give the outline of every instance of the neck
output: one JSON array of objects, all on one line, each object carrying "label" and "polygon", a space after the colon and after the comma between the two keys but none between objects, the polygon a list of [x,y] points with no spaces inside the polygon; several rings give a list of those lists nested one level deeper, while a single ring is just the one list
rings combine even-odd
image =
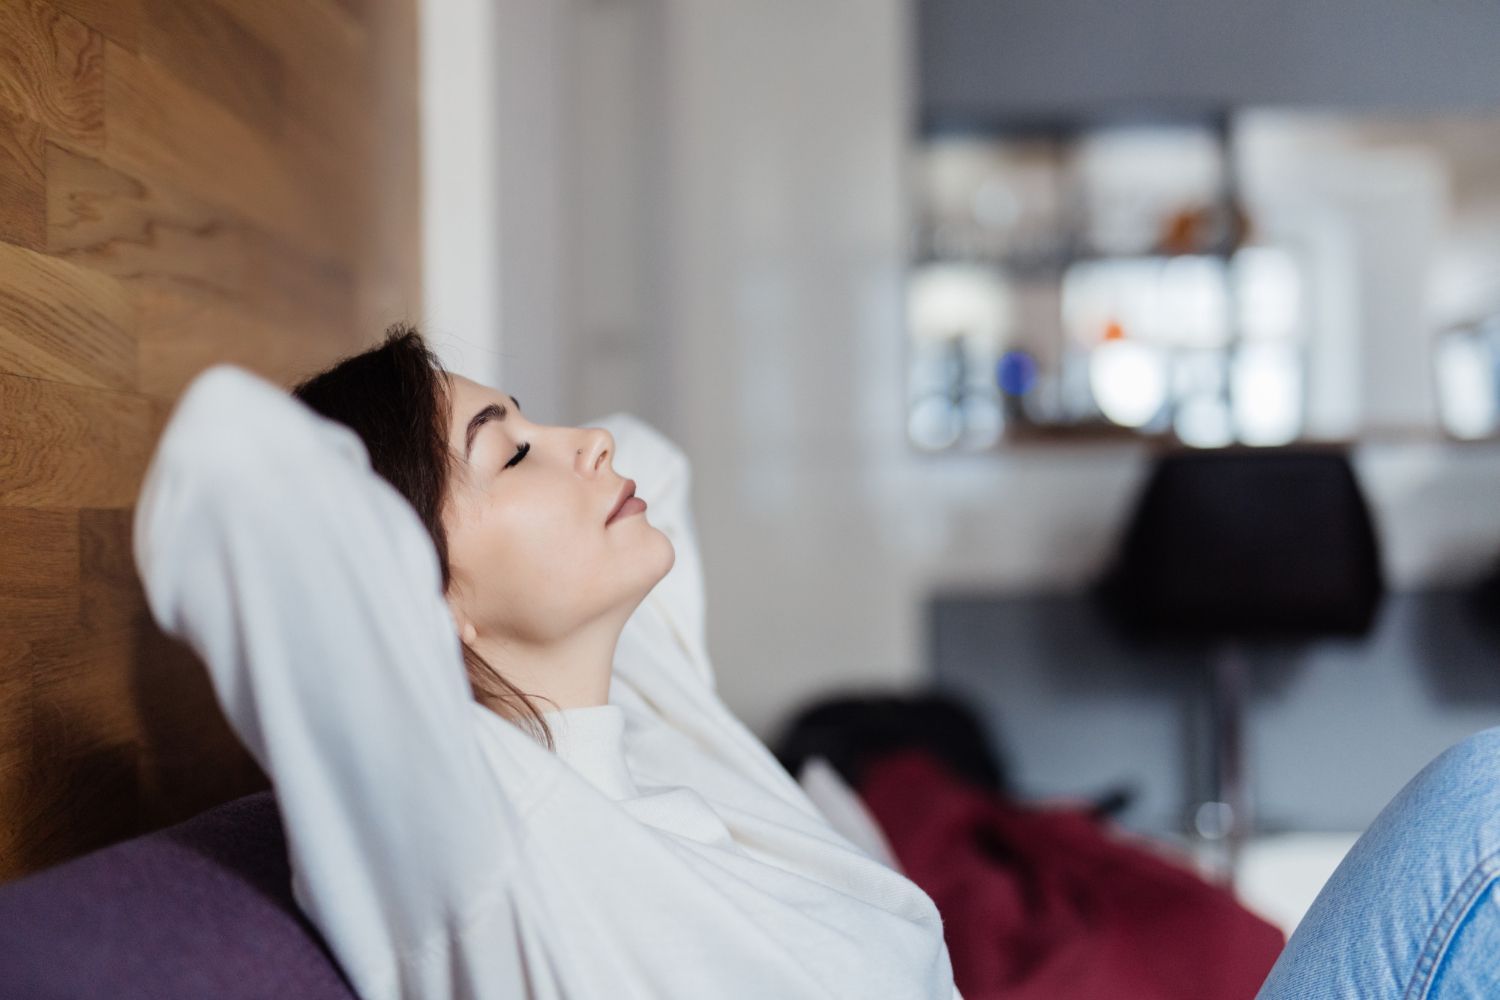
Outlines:
[{"label": "neck", "polygon": [[615,652],[625,619],[606,615],[560,638],[547,641],[528,640],[509,636],[479,636],[473,644],[475,651],[521,691],[543,701],[543,711],[607,704]]}]

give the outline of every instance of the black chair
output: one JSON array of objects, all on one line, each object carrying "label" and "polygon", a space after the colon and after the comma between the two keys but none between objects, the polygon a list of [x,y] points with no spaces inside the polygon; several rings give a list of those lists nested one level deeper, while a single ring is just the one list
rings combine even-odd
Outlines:
[{"label": "black chair", "polygon": [[869,766],[885,754],[901,749],[918,748],[928,750],[948,765],[956,775],[986,790],[1010,795],[1013,787],[1002,756],[996,751],[978,715],[955,697],[939,690],[907,693],[851,692],[825,695],[795,711],[772,742],[773,755],[795,777],[809,756],[823,756],[850,786],[858,789]]},{"label": "black chair", "polygon": [[1242,724],[1249,683],[1245,646],[1252,642],[1367,632],[1384,591],[1376,535],[1369,510],[1346,455],[1341,450],[1300,448],[1169,453],[1158,460],[1130,520],[1116,559],[1098,589],[1114,617],[1140,639],[1201,642],[1213,650],[1206,674],[1211,735],[1209,760],[1194,762],[1208,775],[1207,792],[1189,812],[1188,831],[1219,845],[1218,873],[1231,882],[1243,842],[1252,829],[1251,798],[1245,779]]}]

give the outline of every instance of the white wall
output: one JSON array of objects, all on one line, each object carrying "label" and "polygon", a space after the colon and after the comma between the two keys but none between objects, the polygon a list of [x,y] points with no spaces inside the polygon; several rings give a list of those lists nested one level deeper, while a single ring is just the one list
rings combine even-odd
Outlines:
[{"label": "white wall", "polygon": [[420,13],[421,44],[424,310],[420,325],[448,369],[516,394],[530,411],[553,414],[563,409],[572,325],[562,285],[568,272],[566,191],[573,186],[568,126],[571,122],[572,4],[550,0],[423,0]]},{"label": "white wall", "polygon": [[907,5],[897,0],[704,4],[688,0],[575,5],[579,61],[573,141],[579,157],[571,241],[580,248],[569,282],[577,318],[572,420],[624,406],[655,420],[684,444],[695,462],[695,501],[707,575],[710,641],[726,701],[763,736],[804,698],[835,685],[912,683],[923,671],[923,598],[943,582],[1062,586],[1086,578],[1139,473],[1133,450],[1067,449],[1011,457],[931,458],[910,452],[904,438],[902,290],[907,222],[905,156],[910,108]]},{"label": "white wall", "polygon": [[667,151],[662,133],[666,112],[664,55],[668,12],[658,0],[615,2],[569,2],[570,88],[565,143],[573,152],[566,224],[569,270],[565,280],[572,323],[583,348],[570,355],[564,409],[556,418],[574,423],[623,409],[659,424],[668,423],[672,357],[662,318],[661,278],[666,264],[666,211],[671,201],[665,174]]},{"label": "white wall", "polygon": [[447,368],[486,383],[496,378],[500,323],[499,268],[499,188],[494,184],[499,154],[495,104],[499,86],[495,66],[495,7],[483,0],[423,0],[419,10],[420,41],[423,313],[418,323]]}]

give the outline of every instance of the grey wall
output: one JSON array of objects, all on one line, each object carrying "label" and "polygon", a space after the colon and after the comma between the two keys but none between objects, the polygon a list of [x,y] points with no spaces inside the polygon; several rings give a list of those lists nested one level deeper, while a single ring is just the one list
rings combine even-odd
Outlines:
[{"label": "grey wall", "polygon": [[1500,78],[1495,57],[1500,38],[1500,4],[1486,0],[1081,0],[918,0],[917,14],[920,105],[928,117],[1022,117],[1123,108],[1165,102],[1192,104],[1292,103],[1341,107],[1408,109],[1476,109],[1500,105]]},{"label": "grey wall", "polygon": [[[1487,631],[1470,611],[1461,592],[1428,591],[1387,596],[1372,632],[1365,638],[1261,649],[1254,654],[1256,689],[1247,725],[1250,766],[1261,829],[1360,830],[1419,768],[1448,745],[1477,730],[1500,723],[1500,629]],[[1134,785],[1138,799],[1122,820],[1130,827],[1153,833],[1175,829],[1183,812],[1188,775],[1185,728],[1203,660],[1191,651],[1137,647],[1121,640],[1083,597],[1063,595],[1015,597],[949,592],[929,605],[929,649],[937,686],[957,693],[983,716],[1026,796],[1091,796],[1114,785]]]}]

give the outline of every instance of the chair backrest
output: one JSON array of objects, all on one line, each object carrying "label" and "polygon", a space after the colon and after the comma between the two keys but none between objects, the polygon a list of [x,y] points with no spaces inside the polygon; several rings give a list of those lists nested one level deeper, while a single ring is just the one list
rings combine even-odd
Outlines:
[{"label": "chair backrest", "polygon": [[273,792],[264,791],[228,802],[180,824],[126,841],[0,886],[0,996],[81,1000],[182,1000],[294,997],[304,1000],[351,1000],[355,997],[317,931],[300,912],[292,895],[283,829]]},{"label": "chair backrest", "polygon": [[871,763],[893,751],[915,747],[925,749],[946,762],[956,774],[990,791],[1009,792],[1011,783],[1003,758],[995,751],[983,721],[970,706],[947,692],[928,691],[911,693],[843,693],[826,695],[801,707],[785,725],[771,747],[778,760],[793,776],[799,773],[804,762],[815,755],[824,758],[850,786],[857,787]]},{"label": "chair backrest", "polygon": [[1368,507],[1346,456],[1339,450],[1236,449],[1219,452],[1178,452],[1159,459],[1128,525],[1117,557],[1100,590],[1127,623],[1147,630],[1182,635],[1256,636],[1362,632],[1369,626],[1383,589],[1376,535]]}]

